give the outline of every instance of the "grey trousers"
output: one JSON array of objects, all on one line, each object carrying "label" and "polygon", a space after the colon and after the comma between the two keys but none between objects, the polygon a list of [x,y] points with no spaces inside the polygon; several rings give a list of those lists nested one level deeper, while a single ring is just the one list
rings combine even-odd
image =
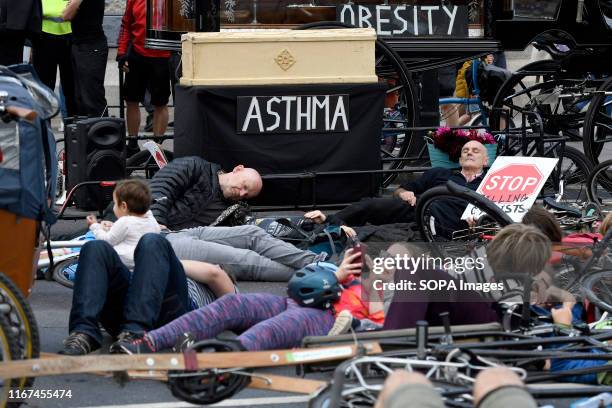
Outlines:
[{"label": "grey trousers", "polygon": [[200,227],[167,234],[167,238],[170,242],[178,258],[184,260],[202,261],[214,264],[220,264],[228,272],[232,273],[238,280],[261,281],[276,281],[285,282],[289,280],[295,271],[310,263],[320,261],[322,257],[310,251],[303,251],[290,244],[273,237],[257,226],[248,225],[233,227]]}]

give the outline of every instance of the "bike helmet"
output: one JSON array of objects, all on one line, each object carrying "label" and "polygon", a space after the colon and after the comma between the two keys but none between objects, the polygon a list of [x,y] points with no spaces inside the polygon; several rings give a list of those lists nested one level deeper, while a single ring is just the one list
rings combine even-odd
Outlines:
[{"label": "bike helmet", "polygon": [[287,290],[288,296],[302,306],[323,309],[329,309],[335,301],[339,299],[342,289],[335,274],[338,267],[330,263],[322,262],[316,262],[308,265],[297,271],[289,281]]}]

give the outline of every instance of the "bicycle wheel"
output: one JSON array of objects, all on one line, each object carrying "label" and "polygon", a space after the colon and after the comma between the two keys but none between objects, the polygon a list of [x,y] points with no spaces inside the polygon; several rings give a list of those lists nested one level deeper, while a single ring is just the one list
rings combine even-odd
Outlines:
[{"label": "bicycle wheel", "polygon": [[74,281],[77,267],[78,263],[78,257],[68,259],[60,262],[54,267],[53,272],[53,279],[58,283],[68,288],[72,289],[74,286]]},{"label": "bicycle wheel", "polygon": [[612,209],[612,159],[601,163],[592,170],[587,181],[587,190],[589,201],[596,203],[603,209]]},{"label": "bicycle wheel", "polygon": [[[8,277],[0,272],[0,303],[8,305],[8,309],[5,315],[7,321],[15,335],[15,340],[19,350],[18,358],[27,359],[38,358],[40,351],[40,341],[38,327],[32,310],[22,293]],[[22,388],[29,387],[33,382],[35,378],[21,378],[15,386]]]},{"label": "bicycle wheel", "polygon": [[596,94],[591,101],[585,117],[583,133],[583,144],[585,153],[588,158],[593,164],[597,164],[605,143],[612,141],[612,93],[612,76],[599,88]]},{"label": "bicycle wheel", "polygon": [[[17,336],[14,335],[11,325],[4,314],[0,313],[0,361],[5,362],[20,359],[20,351],[17,342]],[[10,389],[14,389],[19,387],[19,380],[0,380],[1,387],[0,396],[0,407],[17,407],[22,404],[18,402],[8,402]],[[4,307],[6,304],[0,302],[0,307]]]},{"label": "bicycle wheel", "polygon": [[[126,164],[128,168],[126,171],[126,176],[137,175],[147,178],[151,178],[158,170],[156,163],[148,150],[142,150],[127,159]],[[169,162],[174,159],[173,152],[163,149],[164,154]],[[151,169],[148,167],[154,167]]]},{"label": "bicycle wheel", "polygon": [[[452,191],[446,186],[439,186],[427,191],[417,200],[416,213],[416,218],[424,239],[428,242],[442,242],[472,240],[477,235],[487,232],[494,232],[511,223],[511,219],[494,203],[474,192],[470,194],[463,194]],[[466,221],[460,220],[448,221],[453,217],[460,217],[467,205],[471,204],[484,215],[479,220],[480,226],[472,233]]]},{"label": "bicycle wheel", "polygon": [[583,280],[582,284],[585,295],[587,298],[603,311],[606,311],[612,314],[612,270],[604,270],[587,275]]},{"label": "bicycle wheel", "polygon": [[[529,127],[534,128],[539,127],[539,123],[533,113],[537,114],[542,120],[544,134],[555,135],[563,134],[571,140],[579,141],[583,139],[580,133],[584,120],[584,107],[588,104],[591,95],[585,90],[600,81],[590,81],[584,78],[570,78],[563,76],[559,64],[555,61],[537,61],[523,67],[509,78],[502,86],[498,92],[492,105],[491,126],[492,130],[504,130],[509,119],[511,127],[522,124],[524,114],[527,118]],[[508,116],[505,121],[501,119],[502,112],[506,112]]]},{"label": "bicycle wheel", "polygon": [[[400,130],[409,127],[417,126],[417,99],[416,88],[409,72],[398,54],[383,40],[377,38],[375,46],[375,72],[379,79],[388,83],[390,87],[386,92],[388,99],[398,99],[394,106],[386,107],[383,113],[383,128],[381,132],[381,158],[389,160],[383,163],[383,169],[398,169],[405,166],[405,162],[399,159],[419,154],[423,144],[418,141],[412,131]],[[318,22],[306,24],[296,28],[301,30],[310,29],[354,28],[346,23],[332,22]],[[383,177],[382,185],[386,187],[396,178],[397,174],[389,174]]]},{"label": "bicycle wheel", "polygon": [[554,152],[554,156],[559,158],[560,162],[553,172],[545,183],[541,192],[541,196],[551,196],[563,191],[562,201],[570,203],[582,203],[588,200],[587,183],[588,177],[592,170],[592,166],[584,154],[577,149],[566,145],[563,149],[559,148]]}]

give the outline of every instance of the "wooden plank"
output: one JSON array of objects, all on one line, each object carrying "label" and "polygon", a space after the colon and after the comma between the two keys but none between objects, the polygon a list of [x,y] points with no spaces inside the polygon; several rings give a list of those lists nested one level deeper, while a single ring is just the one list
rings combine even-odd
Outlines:
[{"label": "wooden plank", "polygon": [[[183,370],[185,366],[183,354],[159,354],[123,355],[106,355],[48,358],[25,360],[16,360],[0,364],[0,378],[5,379],[95,372],[140,370],[145,371],[152,371]],[[295,349],[249,352],[234,352],[200,353],[196,355],[198,368],[202,369],[211,368],[232,368],[241,367],[246,368],[269,367],[349,359],[356,355],[356,345],[344,345],[342,346],[305,349]],[[378,343],[362,343],[368,354],[376,354],[382,351]]]},{"label": "wooden plank", "polygon": [[[256,389],[309,395],[328,384],[323,381],[292,377],[275,375],[264,373],[257,373],[251,377],[251,381],[248,387]],[[129,370],[128,375],[130,380],[153,380],[166,382],[168,379],[167,373],[162,371],[141,371]]]},{"label": "wooden plank", "polygon": [[283,392],[288,392],[300,394],[311,394],[315,392],[326,385],[327,383],[323,381],[283,376],[265,374],[261,374],[252,378],[249,388],[259,389]]}]

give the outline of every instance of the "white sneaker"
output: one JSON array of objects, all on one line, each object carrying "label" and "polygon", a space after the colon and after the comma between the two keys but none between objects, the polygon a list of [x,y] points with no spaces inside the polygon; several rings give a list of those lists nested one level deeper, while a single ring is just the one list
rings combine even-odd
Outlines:
[{"label": "white sneaker", "polygon": [[348,333],[352,325],[353,317],[349,310],[343,310],[337,314],[335,322],[331,329],[328,333],[329,336],[334,336],[343,334]]}]

